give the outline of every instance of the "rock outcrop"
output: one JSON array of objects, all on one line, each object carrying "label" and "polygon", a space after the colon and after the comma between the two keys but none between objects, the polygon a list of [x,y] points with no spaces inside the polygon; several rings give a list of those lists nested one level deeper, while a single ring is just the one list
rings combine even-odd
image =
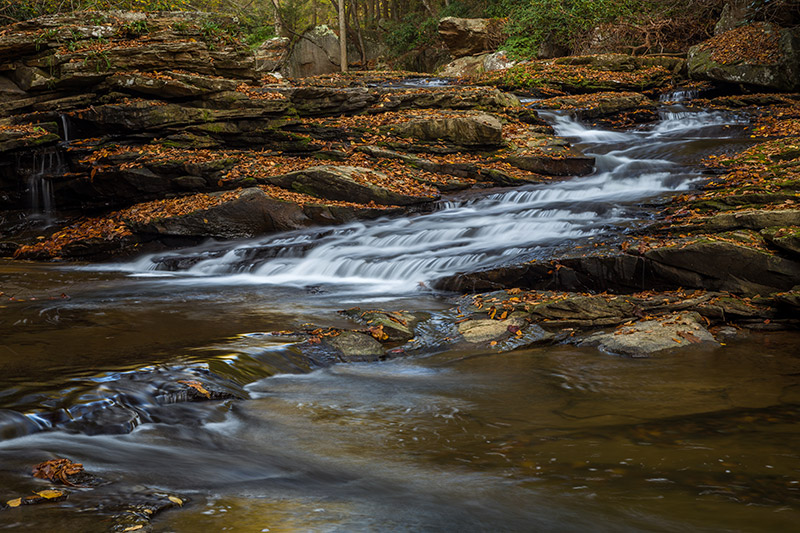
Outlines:
[{"label": "rock outcrop", "polygon": [[438,27],[439,36],[444,41],[453,57],[458,58],[493,51],[502,41],[500,37],[502,30],[502,21],[494,19],[474,19],[447,17],[440,20]]},{"label": "rock outcrop", "polygon": [[770,23],[758,23],[734,29],[716,36],[690,49],[687,64],[690,77],[694,79],[736,84],[782,91],[793,91],[800,88],[800,30],[783,28]]}]

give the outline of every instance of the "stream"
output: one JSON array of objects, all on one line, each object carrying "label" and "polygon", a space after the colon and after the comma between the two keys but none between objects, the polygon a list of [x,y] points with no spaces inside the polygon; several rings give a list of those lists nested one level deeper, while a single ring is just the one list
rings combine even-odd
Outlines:
[{"label": "stream", "polygon": [[[543,113],[559,134],[598,159],[594,175],[554,183],[448,198],[433,213],[305,230],[236,242],[217,242],[114,264],[71,266],[0,261],[0,489],[3,502],[50,486],[30,475],[32,465],[61,456],[80,463],[106,483],[93,488],[71,488],[67,501],[0,510],[0,531],[108,531],[126,507],[153,493],[178,495],[186,504],[153,517],[152,531],[321,531],[794,531],[800,521],[800,363],[797,332],[750,333],[719,349],[694,346],[670,355],[631,360],[565,344],[499,354],[453,350],[385,361],[310,368],[285,340],[267,333],[312,324],[347,327],[338,310],[354,306],[438,312],[450,306],[447,296],[430,289],[430,282],[444,275],[552,255],[575,247],[614,242],[647,222],[669,195],[695,187],[703,177],[696,164],[704,157],[746,147],[743,117],[665,106],[657,124],[628,131],[593,130],[563,114]],[[178,380],[200,380],[242,399],[180,402]]]}]

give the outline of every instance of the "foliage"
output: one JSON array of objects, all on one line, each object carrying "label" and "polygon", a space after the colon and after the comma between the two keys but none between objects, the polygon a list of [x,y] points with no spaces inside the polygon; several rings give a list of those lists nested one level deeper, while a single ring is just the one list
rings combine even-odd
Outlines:
[{"label": "foliage", "polygon": [[398,56],[424,45],[436,42],[438,38],[437,28],[440,18],[449,17],[482,17],[481,11],[473,5],[463,2],[454,1],[437,13],[437,18],[424,11],[415,11],[408,14],[400,21],[389,21],[386,26],[386,44],[393,55]]},{"label": "foliage", "polygon": [[509,22],[506,27],[506,31],[509,35],[504,47],[514,57],[529,57],[537,55],[542,44],[546,43],[571,50],[576,48],[576,42],[598,24],[613,21],[623,17],[630,17],[641,3],[628,0],[502,0],[493,7],[494,14],[508,16]]}]

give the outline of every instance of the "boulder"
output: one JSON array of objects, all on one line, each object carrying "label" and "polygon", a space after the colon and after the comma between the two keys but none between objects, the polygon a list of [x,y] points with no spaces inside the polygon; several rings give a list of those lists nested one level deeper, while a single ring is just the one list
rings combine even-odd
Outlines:
[{"label": "boulder", "polygon": [[500,38],[503,22],[496,19],[475,19],[447,17],[440,20],[438,27],[439,35],[449,49],[451,55],[456,58],[465,56],[474,55],[493,50],[502,40]]},{"label": "boulder", "polygon": [[332,73],[340,71],[340,48],[338,36],[327,25],[320,25],[304,33],[294,46],[288,56],[283,72],[287,77],[306,77]]},{"label": "boulder", "polygon": [[509,336],[510,332],[509,327],[518,329],[526,324],[524,317],[519,314],[513,314],[505,320],[481,319],[474,319],[463,322],[458,325],[458,331],[467,342],[474,343],[483,343],[498,340]]},{"label": "boulder", "polygon": [[733,29],[690,48],[687,62],[688,72],[691,79],[737,84],[781,91],[794,91],[800,89],[800,32],[797,28],[783,29],[771,23],[760,23]]},{"label": "boulder", "polygon": [[423,141],[430,141],[445,140],[461,146],[498,146],[502,144],[502,124],[498,118],[492,115],[484,113],[474,114],[475,115],[463,116],[444,117],[425,120],[413,120],[399,124],[391,128],[391,133],[403,137],[409,137]]},{"label": "boulder", "polygon": [[[305,215],[301,207],[293,203],[271,198],[257,187],[242,190],[236,196],[213,207],[192,212],[186,215],[166,216],[141,222],[136,218],[128,219],[126,223],[134,233],[141,234],[209,238],[244,238],[277,231],[291,230],[310,225],[311,221]],[[129,210],[129,216],[136,212]]]},{"label": "boulder", "polygon": [[366,204],[371,202],[382,205],[411,205],[430,201],[434,198],[404,194],[378,184],[391,182],[387,175],[369,168],[339,165],[320,165],[278,176],[262,178],[263,182],[312,196],[332,200],[354,202]]},{"label": "boulder", "polygon": [[255,70],[258,72],[273,72],[278,70],[282,65],[288,55],[290,40],[285,37],[276,37],[266,41],[254,50]]},{"label": "boulder", "polygon": [[414,328],[421,320],[429,317],[428,313],[418,313],[416,314],[405,311],[395,311],[367,310],[363,311],[359,308],[352,308],[341,312],[345,315],[372,328],[380,328],[380,330],[385,336],[384,340],[390,342],[405,342],[415,337]]},{"label": "boulder", "polygon": [[630,325],[622,326],[613,332],[592,334],[578,343],[582,346],[595,346],[606,352],[633,357],[645,357],[660,351],[678,348],[683,348],[702,343],[711,346],[720,345],[702,324],[700,315],[693,312],[684,312],[665,316],[654,320],[643,320]]},{"label": "boulder", "polygon": [[513,66],[517,63],[509,59],[505,51],[498,51],[496,52],[483,54],[475,56],[467,56],[459,58],[447,64],[437,71],[437,75],[445,77],[457,77],[474,76],[486,72],[506,69]]}]

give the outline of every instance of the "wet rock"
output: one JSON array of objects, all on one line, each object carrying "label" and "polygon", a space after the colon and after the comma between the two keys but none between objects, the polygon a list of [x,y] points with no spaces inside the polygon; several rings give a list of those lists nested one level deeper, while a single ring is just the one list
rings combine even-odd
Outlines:
[{"label": "wet rock", "polygon": [[339,357],[342,362],[366,362],[375,361],[381,358],[384,354],[384,350],[381,344],[374,338],[367,334],[344,330],[337,336],[325,337],[323,343],[336,351]]},{"label": "wet rock", "polygon": [[[781,91],[792,91],[800,88],[800,34],[797,29],[783,29],[771,23],[758,23],[749,26],[733,29],[691,48],[688,56],[687,63],[689,75],[692,79],[748,85]],[[730,42],[735,42],[735,46],[731,46]]]},{"label": "wet rock", "polygon": [[[366,204],[372,202],[382,205],[412,205],[431,201],[435,198],[407,195],[377,184],[390,182],[387,176],[381,172],[368,168],[347,166],[321,165],[279,176],[263,178],[264,182],[305,194],[327,199],[362,203]],[[374,179],[365,179],[371,174]]]},{"label": "wet rock", "polygon": [[458,330],[461,335],[467,342],[474,343],[483,343],[497,340],[510,335],[509,327],[520,329],[526,322],[523,314],[513,314],[504,320],[482,319],[471,319],[461,323],[458,326]]},{"label": "wet rock", "polygon": [[714,338],[701,324],[701,318],[698,314],[689,312],[670,315],[657,320],[646,320],[622,327],[611,333],[595,333],[578,342],[578,346],[595,346],[604,351],[616,354],[634,357],[645,357],[660,351],[677,348],[683,348],[696,344],[703,343],[717,347],[718,343]]},{"label": "wet rock", "polygon": [[447,46],[452,56],[456,58],[493,50],[503,39],[497,40],[500,35],[503,22],[497,19],[475,19],[447,17],[439,21],[438,30],[439,36]]},{"label": "wet rock", "polygon": [[484,113],[467,116],[439,117],[426,120],[413,120],[396,125],[390,129],[391,133],[403,137],[409,137],[423,141],[429,141],[446,140],[455,144],[469,147],[498,146],[503,143],[502,130],[502,124],[497,117]]},{"label": "wet rock", "polygon": [[414,327],[422,320],[429,318],[428,313],[412,313],[405,311],[398,311],[362,310],[359,308],[353,308],[341,312],[345,315],[372,328],[380,328],[387,338],[383,339],[388,342],[406,342],[415,336]]}]

